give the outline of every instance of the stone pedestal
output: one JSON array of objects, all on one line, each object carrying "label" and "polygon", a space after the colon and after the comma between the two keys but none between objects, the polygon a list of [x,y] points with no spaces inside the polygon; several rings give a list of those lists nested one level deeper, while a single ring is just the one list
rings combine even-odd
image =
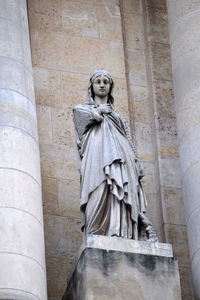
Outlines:
[{"label": "stone pedestal", "polygon": [[176,300],[181,299],[180,282],[177,261],[172,256],[172,252],[171,245],[159,243],[145,242],[136,241],[112,237],[94,236],[90,236],[82,247],[74,269],[69,278],[68,287],[62,299],[63,300],[108,300],[112,299],[119,300],[134,300],[138,299],[153,300],[163,299],[168,300]]}]

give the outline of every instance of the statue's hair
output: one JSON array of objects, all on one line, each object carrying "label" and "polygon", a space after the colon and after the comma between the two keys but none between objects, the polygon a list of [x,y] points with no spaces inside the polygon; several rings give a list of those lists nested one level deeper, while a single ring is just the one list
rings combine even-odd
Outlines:
[{"label": "statue's hair", "polygon": [[114,83],[110,74],[110,73],[105,70],[95,70],[91,75],[89,81],[88,87],[87,98],[85,102],[83,103],[86,104],[90,105],[94,104],[94,95],[95,97],[93,90],[93,86],[92,88],[95,79],[99,76],[103,75],[107,77],[109,81],[110,85],[110,90],[108,96],[108,104],[109,102],[112,106],[114,102],[113,92],[114,84]]}]

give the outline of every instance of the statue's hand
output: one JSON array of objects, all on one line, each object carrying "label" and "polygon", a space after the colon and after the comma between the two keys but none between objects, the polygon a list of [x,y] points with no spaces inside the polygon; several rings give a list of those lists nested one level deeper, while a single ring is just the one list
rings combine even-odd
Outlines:
[{"label": "statue's hand", "polygon": [[111,104],[100,104],[98,107],[98,112],[101,114],[106,113],[110,113],[112,110],[111,106],[109,105]]}]

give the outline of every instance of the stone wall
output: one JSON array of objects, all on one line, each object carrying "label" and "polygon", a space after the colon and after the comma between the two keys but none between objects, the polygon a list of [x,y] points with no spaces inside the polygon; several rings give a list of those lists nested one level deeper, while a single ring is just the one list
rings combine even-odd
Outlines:
[{"label": "stone wall", "polygon": [[29,0],[28,5],[32,55],[40,144],[46,246],[47,276],[49,300],[59,300],[66,286],[66,279],[82,240],[80,229],[79,196],[79,175],[77,169],[74,133],[72,118],[72,107],[77,104],[83,102],[86,94],[89,75],[96,69],[104,68],[110,72],[114,78],[116,106],[121,115],[130,120],[131,133],[137,147],[139,155],[144,162],[146,176],[143,182],[149,205],[148,214],[159,236],[161,241],[166,241],[173,244],[175,255],[179,260],[181,278],[183,285],[182,293],[184,299],[192,299],[190,272],[181,191],[176,131],[176,118],[175,113],[169,47],[167,13],[165,1],[115,0],[70,0]]}]

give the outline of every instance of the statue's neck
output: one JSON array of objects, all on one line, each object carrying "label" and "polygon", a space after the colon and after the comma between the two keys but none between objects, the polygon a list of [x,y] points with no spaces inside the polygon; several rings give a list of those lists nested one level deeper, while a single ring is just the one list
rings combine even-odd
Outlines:
[{"label": "statue's neck", "polygon": [[100,96],[95,95],[95,99],[94,100],[96,105],[106,104],[108,100],[108,96],[102,97],[98,97]]}]

